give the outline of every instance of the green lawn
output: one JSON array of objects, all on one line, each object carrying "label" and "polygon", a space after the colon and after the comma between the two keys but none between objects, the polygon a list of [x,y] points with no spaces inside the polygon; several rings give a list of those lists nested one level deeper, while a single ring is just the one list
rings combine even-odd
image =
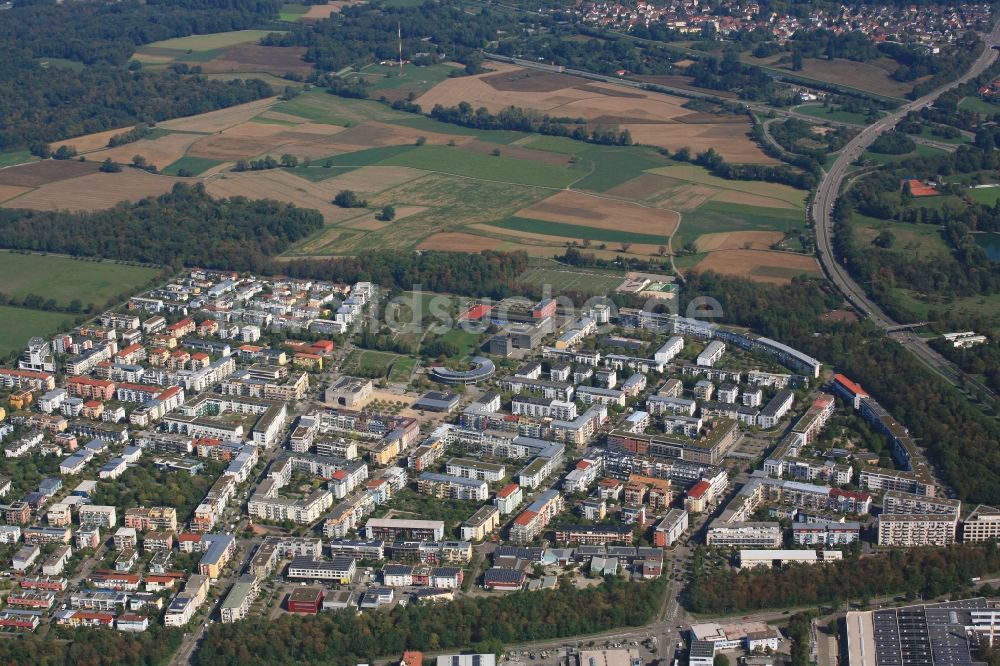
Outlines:
[{"label": "green lawn", "polygon": [[54,67],[71,70],[75,72],[82,72],[86,66],[85,64],[79,61],[60,58],[49,58],[42,57],[34,59],[43,67]]},{"label": "green lawn", "polygon": [[820,119],[859,125],[865,125],[869,124],[865,115],[861,113],[849,112],[833,108],[815,104],[805,104],[793,108],[792,110],[797,113],[814,117]]},{"label": "green lawn", "polygon": [[651,244],[664,244],[668,237],[661,235],[636,233],[571,224],[525,218],[514,216],[510,216],[501,220],[490,223],[491,226],[518,231],[543,234],[575,239],[589,239],[594,241],[614,243],[625,242]]},{"label": "green lawn", "polygon": [[890,231],[895,238],[893,250],[915,255],[947,255],[951,251],[941,235],[941,230],[937,225],[923,224],[912,224],[882,220],[858,214],[852,216],[852,223],[855,227],[855,232],[859,240],[868,243],[875,239],[881,231]]},{"label": "green lawn", "polygon": [[289,171],[297,176],[313,182],[318,182],[356,170],[357,167],[325,167],[321,161],[319,164],[313,163],[308,166],[300,166]]},{"label": "green lawn", "polygon": [[985,101],[978,97],[965,97],[959,103],[957,108],[982,114],[989,115],[1000,113],[1000,105]]},{"label": "green lawn", "polygon": [[29,338],[33,336],[39,336],[48,337],[61,328],[69,329],[72,325],[72,316],[64,313],[39,311],[5,306],[0,306],[0,356],[4,356],[24,348]]},{"label": "green lawn", "polygon": [[409,357],[399,357],[393,363],[389,372],[389,380],[395,382],[401,382],[405,383],[409,382],[411,376],[416,364],[416,360]]},{"label": "green lawn", "polygon": [[673,240],[673,248],[678,249],[689,242],[693,242],[702,234],[733,231],[755,231],[762,230],[786,232],[795,227],[804,227],[806,223],[802,211],[789,209],[771,208],[764,208],[731,203],[709,201],[693,211],[686,213]]},{"label": "green lawn", "polygon": [[100,307],[109,300],[120,295],[125,295],[154,278],[159,273],[156,269],[138,266],[131,266],[102,261],[84,261],[62,256],[0,252],[0,284],[4,293],[17,298],[23,298],[32,293],[47,299],[51,298],[61,305],[66,306],[74,299],[80,300],[84,306],[93,303]]},{"label": "green lawn", "polygon": [[198,157],[190,156],[184,156],[167,166],[161,172],[167,175],[177,176],[181,169],[185,169],[190,172],[194,177],[222,163],[221,161]]},{"label": "green lawn", "polygon": [[863,160],[869,160],[878,164],[886,164],[899,161],[913,157],[931,157],[944,155],[947,151],[927,145],[917,144],[913,151],[900,155],[894,155],[877,153],[870,151],[866,151],[863,155]]},{"label": "green lawn", "polygon": [[343,365],[344,374],[375,378],[385,377],[390,366],[401,356],[394,353],[369,350],[355,349],[348,356]]},{"label": "green lawn", "polygon": [[176,38],[150,43],[145,47],[180,51],[208,51],[250,42],[257,42],[272,31],[268,30],[241,30],[236,31],[198,35]]},{"label": "green lawn", "polygon": [[983,319],[994,325],[1000,324],[1000,294],[993,294],[985,296],[975,296],[958,298],[926,297],[909,290],[898,288],[893,290],[893,295],[899,300],[902,305],[915,314],[919,320],[928,320],[932,314],[940,317],[941,313],[948,312],[957,317]]},{"label": "green lawn", "polygon": [[458,347],[459,351],[455,358],[463,358],[472,354],[476,351],[479,344],[480,336],[479,334],[469,332],[459,328],[453,328],[436,339],[453,344]]},{"label": "green lawn", "polygon": [[[415,146],[404,145],[406,146],[386,146],[367,149],[315,160],[312,161],[309,167],[299,166],[291,171],[295,174],[314,181],[323,180],[361,167],[382,164],[391,159],[415,149]],[[329,164],[329,169],[325,166]]]},{"label": "green lawn", "polygon": [[578,174],[569,169],[527,160],[508,157],[488,155],[474,152],[455,147],[436,145],[423,145],[383,160],[381,164],[395,166],[404,166],[479,179],[546,187],[565,188],[578,178]]},{"label": "green lawn", "polygon": [[0,168],[38,161],[38,158],[26,150],[3,153],[0,153]]},{"label": "green lawn", "polygon": [[569,290],[599,295],[609,294],[624,281],[624,275],[620,275],[580,271],[570,269],[541,268],[532,270],[520,277],[517,281],[539,288],[549,285],[553,294],[558,294]]},{"label": "green lawn", "polygon": [[991,206],[995,204],[1000,197],[1000,185],[988,187],[969,188],[963,193],[976,202]]}]

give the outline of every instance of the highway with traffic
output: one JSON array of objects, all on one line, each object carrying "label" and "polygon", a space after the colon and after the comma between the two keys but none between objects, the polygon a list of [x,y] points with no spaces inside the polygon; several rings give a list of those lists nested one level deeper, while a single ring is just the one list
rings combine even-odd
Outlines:
[{"label": "highway with traffic", "polygon": [[[826,172],[818,185],[810,212],[814,223],[818,258],[826,275],[860,313],[884,330],[898,329],[900,325],[868,297],[864,290],[850,275],[844,266],[837,261],[833,249],[833,209],[850,167],[880,135],[890,130],[909,113],[929,106],[943,93],[978,76],[994,63],[998,54],[996,47],[1000,42],[1000,23],[984,39],[986,47],[967,72],[957,79],[901,107],[865,128],[843,148],[837,159]],[[964,383],[973,387],[981,394],[995,400],[997,396],[979,380],[967,374],[928,346],[925,340],[907,331],[890,332],[892,337],[927,365],[954,384],[960,385]]]}]

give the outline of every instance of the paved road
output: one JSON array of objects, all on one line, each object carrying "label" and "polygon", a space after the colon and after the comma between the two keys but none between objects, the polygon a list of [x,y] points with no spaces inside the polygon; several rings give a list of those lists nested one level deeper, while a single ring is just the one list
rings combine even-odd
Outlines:
[{"label": "paved road", "polygon": [[[914,101],[902,106],[894,112],[862,130],[857,137],[847,144],[818,185],[811,212],[815,227],[818,256],[825,273],[853,306],[880,328],[888,330],[899,325],[867,296],[863,288],[855,282],[846,269],[835,258],[832,246],[832,211],[851,163],[863,154],[866,148],[885,132],[893,128],[907,113],[927,107],[944,92],[979,75],[997,59],[997,50],[992,48],[1000,43],[1000,22],[985,39],[986,48],[968,71],[956,80]],[[924,340],[907,332],[899,332],[891,336],[922,361],[954,384],[967,383],[983,394],[995,400],[997,396],[978,380],[967,375],[956,366],[928,346]]]}]

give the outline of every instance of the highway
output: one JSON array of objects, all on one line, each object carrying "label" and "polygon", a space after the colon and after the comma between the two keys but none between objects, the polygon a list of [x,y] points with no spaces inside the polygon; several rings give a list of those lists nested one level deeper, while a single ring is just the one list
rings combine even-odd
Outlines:
[{"label": "highway", "polygon": [[[832,210],[850,166],[881,134],[891,129],[908,113],[929,106],[944,92],[981,74],[996,60],[998,52],[994,47],[1000,43],[1000,22],[984,39],[986,48],[966,73],[957,79],[900,108],[865,128],[843,148],[838,158],[825,174],[817,188],[810,213],[814,223],[818,258],[826,275],[860,313],[885,331],[900,326],[869,298],[862,287],[855,282],[844,266],[837,262],[833,250]],[[958,385],[967,384],[995,401],[997,396],[978,380],[968,375],[928,346],[926,341],[908,332],[903,331],[889,334],[923,362],[952,383]]]}]

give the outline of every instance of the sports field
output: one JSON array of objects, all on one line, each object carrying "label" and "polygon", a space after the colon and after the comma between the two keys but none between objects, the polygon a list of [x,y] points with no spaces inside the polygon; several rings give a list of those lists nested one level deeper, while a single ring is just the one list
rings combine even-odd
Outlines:
[{"label": "sports field", "polygon": [[0,290],[12,297],[22,299],[31,293],[47,299],[53,299],[61,306],[66,306],[76,298],[84,307],[92,303],[100,307],[115,296],[130,294],[156,276],[159,272],[154,268],[126,265],[108,261],[80,260],[58,255],[22,254],[0,250]]},{"label": "sports field", "polygon": [[551,289],[551,293],[556,294],[568,291],[575,291],[599,295],[605,295],[612,292],[625,281],[624,275],[616,275],[600,272],[559,268],[538,268],[530,270],[518,278],[519,281],[543,289],[548,285]]},{"label": "sports field", "polygon": [[33,310],[4,306],[0,306],[0,357],[24,348],[29,338],[35,336],[48,337],[61,328],[68,330],[72,325],[72,316],[64,313]]}]

